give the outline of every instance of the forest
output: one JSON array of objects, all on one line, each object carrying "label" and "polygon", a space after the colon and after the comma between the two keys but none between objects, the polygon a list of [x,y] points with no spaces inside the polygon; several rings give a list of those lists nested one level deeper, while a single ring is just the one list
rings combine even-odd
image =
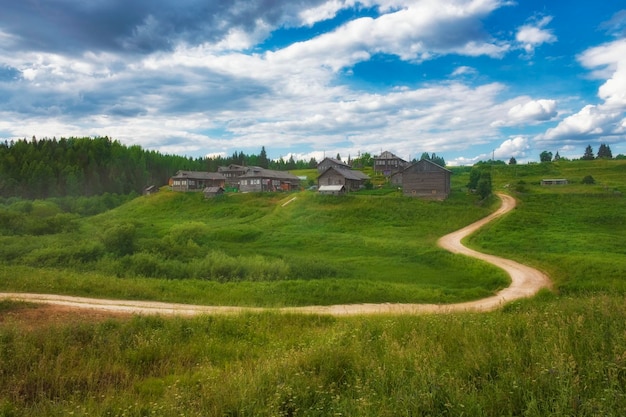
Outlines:
[{"label": "forest", "polygon": [[258,155],[248,155],[238,151],[229,157],[195,158],[162,154],[156,151],[142,149],[139,145],[127,146],[105,136],[97,137],[37,139],[34,137],[30,140],[24,139],[0,143],[0,198],[18,197],[29,199],[40,199],[56,197],[95,196],[107,193],[125,195],[140,193],[146,186],[153,185],[161,186],[167,184],[170,177],[179,170],[190,170],[216,172],[218,166],[233,164],[260,166],[277,170],[315,167],[317,163],[314,158],[309,161],[295,161],[292,157],[285,161],[281,158],[276,161],[268,159],[264,146]]}]

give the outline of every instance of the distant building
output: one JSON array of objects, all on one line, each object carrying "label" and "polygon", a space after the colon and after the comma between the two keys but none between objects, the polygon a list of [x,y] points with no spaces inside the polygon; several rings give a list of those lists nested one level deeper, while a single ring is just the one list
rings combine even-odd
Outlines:
[{"label": "distant building", "polygon": [[342,195],[346,193],[346,189],[344,185],[324,185],[319,187],[318,191],[320,194],[329,195]]},{"label": "distant building", "polygon": [[171,178],[170,182],[172,186],[172,190],[185,192],[190,191],[201,191],[205,188],[214,186],[223,187],[225,184],[225,177],[219,173],[196,171],[184,171],[180,170]]},{"label": "distant building", "polygon": [[351,166],[343,162],[333,158],[326,157],[322,161],[318,163],[317,168],[319,174],[323,173],[330,168],[343,169],[351,170]]},{"label": "distant building", "polygon": [[388,177],[402,170],[410,164],[401,158],[388,151],[384,151],[378,156],[374,157],[374,172],[378,174],[382,174]]},{"label": "distant building", "polygon": [[204,197],[207,198],[213,198],[220,195],[223,195],[225,191],[224,188],[220,187],[206,187],[203,191]]},{"label": "distant building", "polygon": [[217,172],[221,174],[225,177],[226,181],[226,185],[230,187],[238,187],[239,183],[239,177],[245,174],[249,168],[260,168],[258,167],[249,167],[233,164],[226,166],[222,166],[218,167]]},{"label": "distant building", "polygon": [[360,171],[356,170],[338,168],[334,167],[331,167],[318,176],[318,187],[333,185],[341,185],[345,186],[345,192],[357,191],[362,188],[369,179],[369,176]]},{"label": "distant building", "polygon": [[451,182],[451,171],[444,168],[427,159],[423,159],[410,165],[403,170],[394,175],[392,179],[392,184],[402,184],[403,194],[407,196],[429,199],[442,200],[447,198],[450,194]]},{"label": "distant building", "polygon": [[260,192],[283,191],[290,191],[300,189],[300,179],[296,176],[288,172],[271,170],[258,167],[247,167],[247,171],[239,177],[239,190],[242,192]]},{"label": "distant building", "polygon": [[568,180],[566,179],[542,179],[541,181],[541,185],[566,185],[568,184]]}]

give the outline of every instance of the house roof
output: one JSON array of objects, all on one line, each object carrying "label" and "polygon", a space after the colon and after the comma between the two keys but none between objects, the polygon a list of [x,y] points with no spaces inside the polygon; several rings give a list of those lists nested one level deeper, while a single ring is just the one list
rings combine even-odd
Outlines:
[{"label": "house roof", "polygon": [[402,160],[400,161],[407,162],[403,160],[403,159],[388,151],[385,151],[380,154],[380,155],[375,157],[374,159],[379,160]]},{"label": "house roof", "polygon": [[362,172],[357,170],[347,169],[337,169],[334,167],[330,167],[317,177],[319,178],[324,175],[331,170],[333,170],[343,177],[347,179],[354,180],[360,180],[358,181],[370,179],[368,175]]},{"label": "house roof", "polygon": [[334,158],[326,157],[319,163],[318,162],[318,167],[324,163],[324,161],[329,161],[334,164],[338,166],[344,167],[350,169],[351,169],[350,165],[347,164],[339,160]]},{"label": "house roof", "polygon": [[342,191],[346,190],[344,185],[323,185],[319,187],[318,192],[335,192]]},{"label": "house roof", "polygon": [[261,178],[278,179],[292,181],[301,181],[298,177],[288,172],[284,171],[278,171],[266,169],[258,167],[249,167],[248,171],[239,178]]},{"label": "house roof", "polygon": [[171,178],[176,179],[183,179],[187,178],[190,179],[213,180],[225,180],[225,177],[221,173],[198,171],[186,171],[180,170]]},{"label": "house roof", "polygon": [[202,191],[205,193],[217,193],[226,191],[221,187],[207,187]]},{"label": "house roof", "polygon": [[219,166],[218,168],[218,172],[227,171],[244,171],[247,167],[240,165],[235,164],[231,164],[227,166]]},{"label": "house roof", "polygon": [[429,164],[441,170],[451,173],[451,171],[427,159],[421,159],[421,160],[411,164],[404,168],[401,172],[406,171],[407,171],[412,168],[410,167],[417,166],[427,164]]}]

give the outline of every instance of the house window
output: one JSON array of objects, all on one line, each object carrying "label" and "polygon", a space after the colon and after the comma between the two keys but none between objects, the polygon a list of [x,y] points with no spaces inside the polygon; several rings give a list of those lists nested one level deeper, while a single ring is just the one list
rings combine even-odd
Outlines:
[{"label": "house window", "polygon": [[248,185],[248,181],[244,179],[245,180],[241,180],[241,185]]}]

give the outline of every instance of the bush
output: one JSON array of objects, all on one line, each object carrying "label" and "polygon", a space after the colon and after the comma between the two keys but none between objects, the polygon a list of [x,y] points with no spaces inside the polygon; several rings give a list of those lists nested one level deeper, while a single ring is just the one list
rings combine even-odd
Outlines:
[{"label": "bush", "polygon": [[590,175],[588,175],[584,177],[581,182],[584,184],[595,184],[595,179]]},{"label": "bush", "polygon": [[107,230],[102,237],[102,241],[107,251],[116,255],[121,256],[132,254],[134,252],[135,248],[136,229],[134,225],[130,224],[119,224],[112,227]]}]

